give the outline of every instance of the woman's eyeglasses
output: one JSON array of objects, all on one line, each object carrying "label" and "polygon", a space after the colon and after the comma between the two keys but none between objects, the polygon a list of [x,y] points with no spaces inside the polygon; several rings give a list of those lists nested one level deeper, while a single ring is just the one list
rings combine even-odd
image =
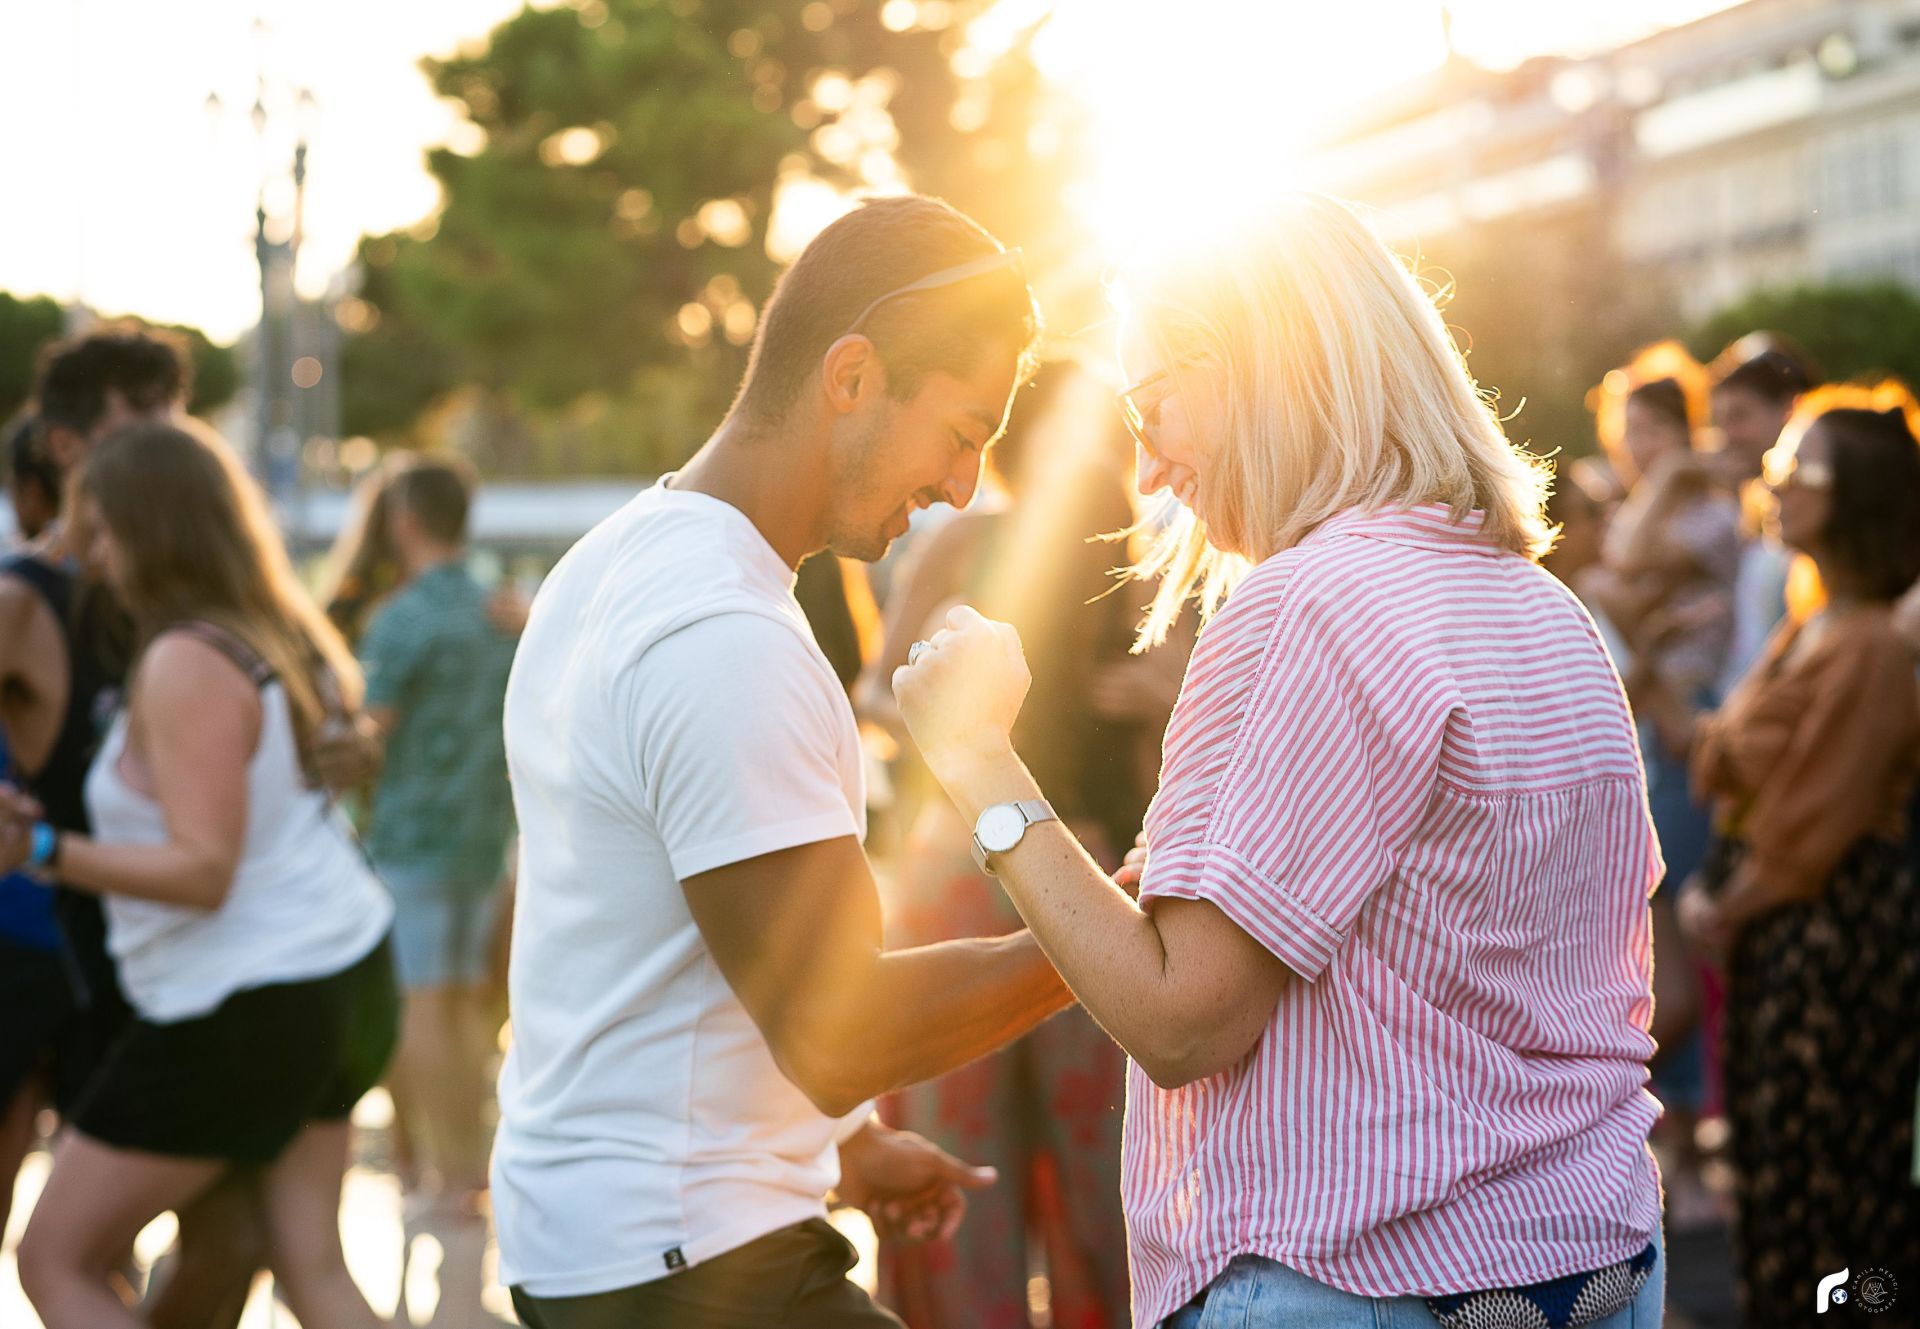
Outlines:
[{"label": "woman's eyeglasses", "polygon": [[1116,400],[1125,423],[1135,442],[1149,452],[1157,451],[1149,433],[1150,425],[1157,424],[1160,405],[1172,391],[1171,386],[1161,391],[1143,406],[1140,399],[1142,395],[1164,383],[1169,383],[1171,377],[1168,370],[1162,369],[1155,372],[1118,394]]}]

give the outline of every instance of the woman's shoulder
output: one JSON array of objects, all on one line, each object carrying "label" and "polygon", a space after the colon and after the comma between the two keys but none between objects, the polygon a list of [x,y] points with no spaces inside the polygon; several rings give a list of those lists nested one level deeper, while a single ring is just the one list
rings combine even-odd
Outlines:
[{"label": "woman's shoulder", "polygon": [[1824,672],[1857,676],[1875,676],[1898,670],[1912,671],[1919,664],[1911,646],[1897,630],[1890,605],[1873,604],[1860,606],[1830,620],[1804,654],[1807,666]]},{"label": "woman's shoulder", "polygon": [[1294,546],[1271,556],[1247,571],[1201,634],[1195,658],[1202,660],[1232,658],[1246,663],[1276,653],[1292,655],[1314,652],[1335,656],[1345,654],[1341,643],[1366,623],[1385,628],[1380,598],[1364,579],[1355,579],[1352,566],[1332,541]]},{"label": "woman's shoulder", "polygon": [[260,685],[256,669],[246,661],[244,646],[227,645],[219,631],[202,624],[182,623],[161,630],[147,645],[134,676],[131,697],[135,706],[147,701],[190,709],[244,699],[257,699]]}]

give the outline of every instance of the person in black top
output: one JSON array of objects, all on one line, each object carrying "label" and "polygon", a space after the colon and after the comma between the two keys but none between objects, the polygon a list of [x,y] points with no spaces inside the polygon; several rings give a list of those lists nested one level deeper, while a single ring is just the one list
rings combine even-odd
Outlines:
[{"label": "person in black top", "polygon": [[6,426],[3,445],[7,464],[7,488],[18,538],[25,543],[36,540],[56,521],[61,505],[62,478],[47,449],[43,424],[33,412],[22,412]]}]

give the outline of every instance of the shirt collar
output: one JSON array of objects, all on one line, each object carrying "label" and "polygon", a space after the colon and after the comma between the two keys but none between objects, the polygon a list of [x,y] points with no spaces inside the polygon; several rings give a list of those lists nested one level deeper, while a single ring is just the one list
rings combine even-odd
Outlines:
[{"label": "shirt collar", "polygon": [[1467,552],[1496,556],[1506,551],[1485,532],[1485,511],[1473,509],[1457,517],[1446,504],[1432,503],[1373,512],[1353,508],[1333,516],[1310,534],[1302,544],[1309,544],[1336,535],[1355,536],[1405,546],[1438,551]]}]

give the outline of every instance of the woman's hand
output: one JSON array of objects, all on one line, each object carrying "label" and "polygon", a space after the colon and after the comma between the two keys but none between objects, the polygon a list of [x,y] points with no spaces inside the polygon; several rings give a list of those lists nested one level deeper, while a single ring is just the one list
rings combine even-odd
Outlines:
[{"label": "woman's hand", "polygon": [[332,717],[317,737],[310,755],[312,769],[309,774],[323,789],[335,794],[343,794],[370,782],[380,773],[384,762],[385,735],[379,725],[366,713],[357,711],[349,715]]},{"label": "woman's hand", "polygon": [[951,1239],[964,1217],[967,1191],[989,1187],[998,1179],[994,1168],[967,1165],[916,1134],[886,1127],[875,1120],[839,1147],[842,1171],[837,1191],[841,1200],[868,1213],[880,1235],[913,1242]]},{"label": "woman's hand", "polygon": [[1113,881],[1137,901],[1140,882],[1143,876],[1148,854],[1146,834],[1144,830],[1137,836],[1135,844],[1126,854],[1122,864],[1113,875]]},{"label": "woman's hand", "polygon": [[31,854],[34,825],[43,818],[43,812],[38,802],[17,787],[0,781],[0,874],[13,872],[25,865]]},{"label": "woman's hand", "polygon": [[1732,940],[1732,928],[1720,903],[1692,878],[1683,887],[1677,904],[1676,913],[1681,930],[1691,945],[1718,965],[1723,965]]},{"label": "woman's hand", "polygon": [[894,671],[893,688],[908,730],[935,777],[947,782],[976,759],[1011,750],[1010,733],[1032,681],[1015,628],[988,620],[970,607],[960,605],[947,615],[947,626],[934,634],[918,662]]}]

